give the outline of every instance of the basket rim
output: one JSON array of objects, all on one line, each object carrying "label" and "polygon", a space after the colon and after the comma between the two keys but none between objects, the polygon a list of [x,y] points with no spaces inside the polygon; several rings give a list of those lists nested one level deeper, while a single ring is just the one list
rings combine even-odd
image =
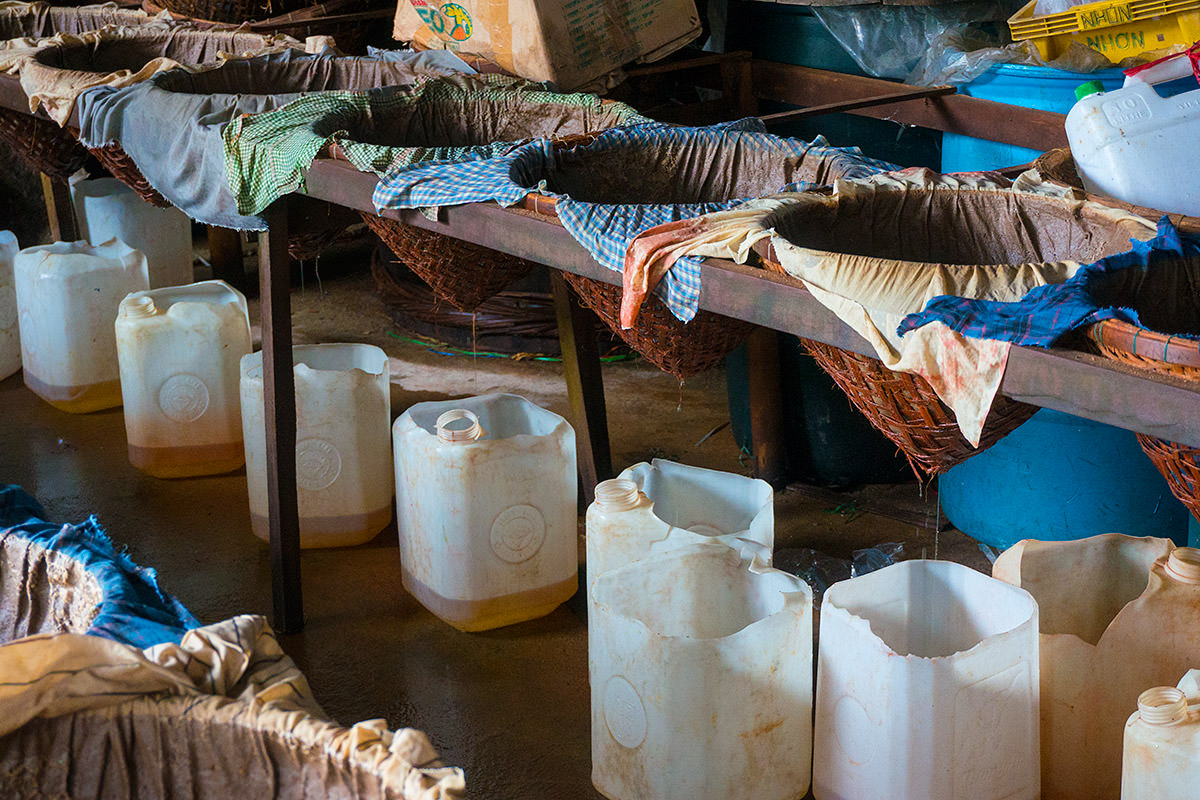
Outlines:
[{"label": "basket rim", "polygon": [[1113,351],[1171,365],[1200,369],[1200,339],[1178,334],[1165,334],[1118,319],[1107,319],[1091,325],[1086,333],[1093,341]]}]

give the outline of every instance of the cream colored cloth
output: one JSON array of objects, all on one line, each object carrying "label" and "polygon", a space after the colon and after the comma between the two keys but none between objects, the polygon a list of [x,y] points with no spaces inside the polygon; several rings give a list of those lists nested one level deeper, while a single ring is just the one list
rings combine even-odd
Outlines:
[{"label": "cream colored cloth", "polygon": [[[38,41],[33,49],[17,46],[0,58],[0,67],[16,73],[29,100],[31,113],[43,107],[47,114],[61,125],[65,125],[73,112],[75,101],[82,92],[99,86],[126,87],[146,80],[158,72],[179,67],[195,72],[231,59],[248,58],[289,49],[304,50],[304,43],[282,34],[261,34],[225,29],[210,31],[183,30],[154,25],[112,26],[79,34],[60,34]],[[105,47],[117,52],[142,50],[169,54],[147,58],[140,67],[103,72],[53,67],[38,61],[37,54],[56,47],[69,48],[85,52]]]},{"label": "cream colored cloth", "polygon": [[[976,265],[920,262],[849,254],[799,246],[773,230],[764,230],[777,209],[802,216],[808,208],[822,220],[844,207],[857,209],[864,239],[870,231],[877,240],[900,234],[904,224],[930,240],[961,228],[964,238],[973,234],[969,227],[1001,229],[1000,221],[988,214],[1005,215],[1013,222],[1000,236],[1008,252],[1029,253],[1045,249],[1047,233],[1022,215],[1020,195],[1059,199],[1057,223],[1063,224],[1086,211],[1089,219],[1112,229],[1107,239],[1115,242],[1154,237],[1154,223],[1124,211],[1086,202],[1056,187],[1043,186],[1034,175],[1025,175],[1015,186],[997,177],[980,174],[949,176],[918,168],[861,179],[835,181],[832,194],[816,192],[777,195],[679,225],[685,235],[654,238],[663,228],[652,229],[631,244],[629,255],[658,269],[660,264],[687,254],[745,261],[751,244],[769,235],[778,259],[786,273],[802,281],[815,298],[868,341],[882,362],[892,370],[917,374],[926,379],[941,400],[955,412],[960,431],[971,444],[978,446],[985,420],[1002,379],[1010,347],[1009,343],[965,337],[941,323],[927,324],[901,338],[896,331],[904,316],[922,310],[932,297],[950,295],[1005,302],[1016,301],[1037,286],[1063,282],[1076,273],[1082,263],[1070,260]],[[891,206],[904,209],[904,215],[869,214],[876,194],[893,193]],[[992,231],[974,231],[983,238],[993,237]],[[627,291],[630,271],[627,259]]]},{"label": "cream colored cloth", "polygon": [[[367,772],[380,782],[377,792],[364,793],[363,797],[404,797],[413,800],[440,800],[462,796],[465,784],[461,770],[441,767],[426,735],[413,729],[389,731],[384,720],[369,720],[346,730],[329,720],[315,701],[306,679],[280,646],[263,617],[241,616],[187,632],[179,644],[161,644],[143,651],[99,637],[73,634],[51,634],[28,637],[0,646],[0,765],[19,758],[21,747],[9,741],[27,725],[45,726],[60,718],[81,714],[65,722],[75,733],[64,738],[69,742],[94,729],[99,737],[112,720],[122,719],[131,726],[144,717],[173,717],[179,725],[229,725],[231,736],[242,735],[262,745],[261,751],[286,749],[294,755],[278,759],[277,769],[314,756],[330,760],[343,772]],[[321,781],[330,769],[318,766],[311,777],[279,776],[279,784]],[[0,789],[11,775],[21,771],[2,769]],[[144,735],[157,736],[152,719]]]}]

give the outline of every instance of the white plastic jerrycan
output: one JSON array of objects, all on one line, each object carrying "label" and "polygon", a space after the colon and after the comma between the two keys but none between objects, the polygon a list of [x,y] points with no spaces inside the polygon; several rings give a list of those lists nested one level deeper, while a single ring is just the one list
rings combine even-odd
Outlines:
[{"label": "white plastic jerrycan", "polygon": [[993,576],[1031,592],[1040,607],[1042,774],[1043,797],[1059,800],[1115,800],[1119,797],[1122,732],[1130,710],[1145,687],[1170,684],[1200,660],[1200,626],[1196,620],[1200,602],[1200,550],[1174,547],[1170,540],[1108,534],[1081,540],[1048,542],[1022,540],[1000,556],[993,566]]},{"label": "white plastic jerrycan", "polygon": [[595,601],[589,621],[589,671],[591,695],[593,785],[611,800],[724,800],[731,798],[790,800],[806,795],[810,781],[812,736],[812,593],[805,582],[718,542],[701,542],[642,559],[599,575],[591,586]]},{"label": "white plastic jerrycan", "polygon": [[[313,548],[357,545],[373,539],[391,520],[392,476],[388,356],[378,347],[362,344],[319,344],[296,346],[293,351],[297,423],[296,466],[301,548]],[[262,355],[259,351],[241,358],[241,409],[252,526],[255,536],[269,541]]]},{"label": "white plastic jerrycan", "polygon": [[1192,215],[1200,214],[1200,161],[1194,155],[1194,143],[1200,135],[1200,86],[1191,78],[1191,90],[1171,97],[1161,97],[1154,85],[1192,77],[1192,66],[1185,52],[1127,76],[1123,87],[1110,92],[1097,92],[1081,98],[1066,116],[1066,130],[1071,152],[1084,187],[1089,191],[1155,209]]},{"label": "white plastic jerrycan", "polygon": [[1200,670],[1193,669],[1188,672],[1176,687],[1163,686],[1146,690],[1138,697],[1138,709],[1125,725],[1122,770],[1121,800],[1193,800],[1200,795]]},{"label": "white plastic jerrycan", "polygon": [[19,248],[15,235],[8,231],[0,231],[0,379],[7,378],[21,369],[21,357],[16,298],[13,280],[14,260]]},{"label": "white plastic jerrycan", "polygon": [[587,511],[587,565],[589,581],[603,573],[648,555],[653,547],[657,550],[713,539],[736,545],[737,540],[744,539],[759,543],[766,549],[768,564],[773,546],[773,491],[767,482],[733,474],[654,459],[650,464],[640,463],[625,470],[617,478],[597,484],[594,501]]},{"label": "white plastic jerrycan", "polygon": [[191,222],[185,213],[174,207],[158,208],[143,200],[138,194],[115,178],[98,178],[71,182],[71,193],[81,236],[94,244],[115,238],[142,252],[147,261],[150,289],[188,284],[194,281]]},{"label": "white plastic jerrycan", "polygon": [[1039,797],[1037,604],[1028,593],[951,561],[905,561],[863,576],[834,584],[826,593],[821,608],[813,784],[817,800],[1034,800]]},{"label": "white plastic jerrycan", "polygon": [[578,569],[577,486],[574,430],[563,418],[516,395],[495,394],[457,400],[415,404],[393,426],[398,528],[404,587],[435,615],[462,631],[479,631],[545,616],[576,593]]},{"label": "white plastic jerrycan", "polygon": [[146,261],[141,253],[114,239],[96,247],[81,241],[72,243],[62,242],[20,250],[16,257],[14,275],[18,310],[24,381],[32,391],[58,409],[78,414],[122,405],[114,326],[120,301],[129,293],[148,289]]},{"label": "white plastic jerrycan", "polygon": [[115,325],[129,457],[132,465],[154,476],[167,478],[222,473],[240,468],[244,459],[239,393],[240,360],[252,351],[246,297],[221,280],[206,282],[134,293],[122,300]]}]

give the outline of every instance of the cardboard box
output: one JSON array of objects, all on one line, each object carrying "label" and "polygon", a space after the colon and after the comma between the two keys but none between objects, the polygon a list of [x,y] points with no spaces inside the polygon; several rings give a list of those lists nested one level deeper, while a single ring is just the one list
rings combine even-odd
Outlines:
[{"label": "cardboard box", "polygon": [[625,64],[635,60],[652,61],[665,56],[701,35],[701,26],[694,0],[446,0],[398,0],[393,34],[396,39],[415,42],[418,46],[447,49],[479,55],[524,78],[554,82],[561,90],[570,91],[592,84]]}]

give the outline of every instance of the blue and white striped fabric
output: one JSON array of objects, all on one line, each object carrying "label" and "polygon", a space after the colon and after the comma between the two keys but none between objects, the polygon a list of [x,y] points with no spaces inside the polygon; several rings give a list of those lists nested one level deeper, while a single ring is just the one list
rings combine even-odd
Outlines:
[{"label": "blue and white striped fabric", "polygon": [[[629,203],[609,204],[582,201],[549,189],[546,177],[566,160],[577,162],[610,151],[641,149],[726,148],[736,160],[743,152],[778,157],[781,175],[787,172],[787,165],[814,158],[820,165],[819,176],[855,178],[895,169],[896,165],[863,156],[857,148],[833,148],[821,137],[812,142],[769,135],[756,118],[707,127],[689,128],[653,123],[611,129],[598,134],[592,143],[560,152],[549,139],[530,142],[500,156],[460,163],[438,162],[398,170],[383,177],[372,196],[377,209],[426,208],[494,200],[505,207],[519,203],[531,191],[557,198],[556,212],[564,227],[605,267],[622,273],[626,249],[631,240],[649,227],[731,208],[748,199],[782,189],[803,190],[812,186],[805,182],[755,187],[751,195],[710,202],[661,204],[641,204],[631,197]],[[697,314],[700,293],[700,259],[686,258],[679,260],[654,290],[676,317],[687,323]]]}]

